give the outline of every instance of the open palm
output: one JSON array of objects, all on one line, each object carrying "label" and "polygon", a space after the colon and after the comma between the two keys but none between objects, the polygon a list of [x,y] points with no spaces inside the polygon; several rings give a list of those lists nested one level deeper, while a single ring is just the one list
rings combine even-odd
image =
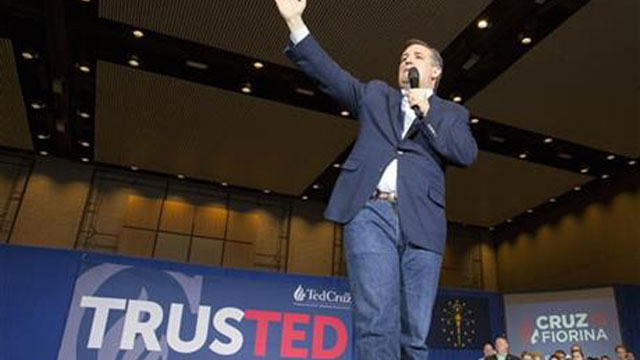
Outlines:
[{"label": "open palm", "polygon": [[306,0],[275,0],[280,13],[282,17],[286,20],[292,19],[301,16],[306,6]]}]

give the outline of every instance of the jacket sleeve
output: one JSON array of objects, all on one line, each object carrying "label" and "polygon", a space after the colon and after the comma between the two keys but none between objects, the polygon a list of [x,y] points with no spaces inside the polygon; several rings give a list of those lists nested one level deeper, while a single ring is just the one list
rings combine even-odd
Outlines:
[{"label": "jacket sleeve", "polygon": [[420,130],[429,138],[431,143],[437,152],[450,164],[461,167],[467,167],[473,164],[477,157],[478,148],[475,140],[468,125],[469,113],[467,109],[463,109],[455,112],[450,121],[446,121],[447,119],[443,119],[443,124],[439,126],[437,132],[430,122],[424,121],[422,122]]},{"label": "jacket sleeve", "polygon": [[366,85],[344,70],[332,60],[330,56],[324,51],[311,34],[310,34],[294,46],[292,42],[285,48],[284,52],[292,62],[309,77],[318,82],[321,90],[338,102],[353,114],[357,113],[358,107]]}]

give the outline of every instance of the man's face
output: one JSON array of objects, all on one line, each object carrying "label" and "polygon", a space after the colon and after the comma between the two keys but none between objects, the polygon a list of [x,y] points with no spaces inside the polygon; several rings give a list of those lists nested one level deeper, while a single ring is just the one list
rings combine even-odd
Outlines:
[{"label": "man's face", "polygon": [[635,357],[633,353],[632,352],[628,352],[627,355],[627,360],[635,360]]},{"label": "man's face", "polygon": [[579,345],[573,345],[571,348],[571,352],[580,351],[581,349]]},{"label": "man's face", "polygon": [[495,344],[496,352],[499,354],[505,354],[508,352],[508,348],[509,346],[507,340],[502,338],[498,338],[497,340],[496,338]]},{"label": "man's face", "polygon": [[405,49],[401,56],[398,72],[398,80],[400,88],[409,88],[408,70],[413,67],[417,68],[420,74],[420,88],[433,88],[436,80],[441,75],[441,70],[432,60],[431,51],[426,47],[418,44],[414,44]]},{"label": "man's face", "polygon": [[616,352],[618,359],[622,360],[626,360],[627,354],[627,352],[625,348],[623,347],[618,347],[620,348],[616,349]]},{"label": "man's face", "polygon": [[490,344],[485,344],[483,348],[483,353],[485,357],[489,356],[494,355],[494,350],[492,345]]}]

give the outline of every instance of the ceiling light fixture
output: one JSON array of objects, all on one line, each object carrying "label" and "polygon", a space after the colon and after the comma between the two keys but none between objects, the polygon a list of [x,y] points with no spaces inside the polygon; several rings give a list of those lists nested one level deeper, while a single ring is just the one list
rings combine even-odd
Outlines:
[{"label": "ceiling light fixture", "polygon": [[489,25],[489,21],[486,19],[480,19],[477,23],[477,27],[481,29],[486,29]]}]

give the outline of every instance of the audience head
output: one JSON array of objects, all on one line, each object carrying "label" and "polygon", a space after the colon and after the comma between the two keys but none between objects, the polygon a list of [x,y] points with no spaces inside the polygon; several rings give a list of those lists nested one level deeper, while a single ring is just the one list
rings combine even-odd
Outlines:
[{"label": "audience head", "polygon": [[509,345],[507,340],[505,336],[498,336],[495,340],[495,350],[497,354],[506,354],[508,353]]},{"label": "audience head", "polygon": [[635,357],[633,353],[629,351],[628,353],[627,351],[627,360],[635,360]]},{"label": "audience head", "polygon": [[580,350],[575,350],[571,352],[571,359],[574,360],[585,360],[584,353]]},{"label": "audience head", "polygon": [[491,356],[495,354],[494,348],[492,343],[488,342],[483,344],[483,357],[486,357]]},{"label": "audience head", "polygon": [[603,355],[600,359],[601,360],[610,360],[610,359],[607,355]]},{"label": "audience head", "polygon": [[544,356],[540,353],[536,352],[532,354],[533,358],[533,360],[544,360]]},{"label": "audience head", "polygon": [[521,360],[534,360],[532,354],[526,351],[525,351],[521,353]]},{"label": "audience head", "polygon": [[581,351],[581,349],[580,345],[576,344],[573,344],[570,349],[571,353],[573,353],[575,351]]},{"label": "audience head", "polygon": [[615,347],[615,351],[617,356],[619,360],[627,360],[627,351],[625,346],[623,345],[618,345]]},{"label": "audience head", "polygon": [[565,359],[566,357],[566,353],[562,350],[557,350],[554,352],[554,356],[560,360]]}]

